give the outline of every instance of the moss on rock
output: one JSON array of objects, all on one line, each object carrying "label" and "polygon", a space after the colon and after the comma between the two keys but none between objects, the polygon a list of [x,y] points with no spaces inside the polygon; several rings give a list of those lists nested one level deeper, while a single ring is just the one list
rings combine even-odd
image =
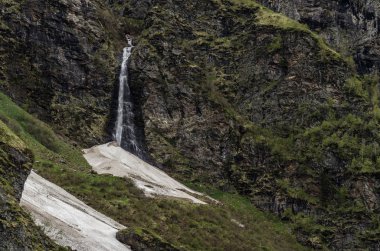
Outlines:
[{"label": "moss on rock", "polygon": [[25,144],[0,120],[0,240],[0,250],[67,250],[64,248],[60,247],[53,242],[45,235],[41,229],[34,224],[30,216],[20,208],[19,203],[24,183],[31,169],[33,160],[30,150],[27,149]]}]

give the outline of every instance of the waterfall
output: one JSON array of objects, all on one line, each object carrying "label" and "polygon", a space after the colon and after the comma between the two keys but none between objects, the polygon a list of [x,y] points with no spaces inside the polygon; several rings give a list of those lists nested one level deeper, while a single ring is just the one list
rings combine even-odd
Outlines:
[{"label": "waterfall", "polygon": [[127,37],[128,42],[128,46],[123,49],[123,57],[122,61],[120,74],[119,79],[119,87],[118,104],[117,119],[115,129],[115,139],[118,145],[125,148],[135,154],[141,157],[142,153],[138,146],[135,129],[134,119],[133,104],[131,100],[131,96],[128,78],[128,59],[130,58],[133,46],[131,38]]}]

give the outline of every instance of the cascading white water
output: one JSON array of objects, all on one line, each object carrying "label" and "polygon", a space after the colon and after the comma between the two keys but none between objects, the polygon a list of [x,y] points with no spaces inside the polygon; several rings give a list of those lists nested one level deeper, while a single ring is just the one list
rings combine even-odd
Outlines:
[{"label": "cascading white water", "polygon": [[[131,96],[129,84],[128,79],[128,59],[130,58],[133,48],[132,39],[127,38],[128,42],[128,46],[123,49],[123,56],[120,75],[119,78],[119,86],[118,107],[117,118],[115,130],[115,140],[119,146],[125,146],[127,150],[134,151],[132,152],[141,157],[142,153],[140,149],[139,149],[136,137],[134,121],[133,104],[131,101]],[[125,138],[126,142],[123,142],[123,138]]]},{"label": "cascading white water", "polygon": [[120,74],[119,79],[119,88],[118,105],[118,109],[116,127],[116,132],[115,139],[119,146],[121,145],[123,130],[123,126],[124,104],[124,87],[129,84],[128,83],[128,60],[131,54],[132,48],[132,42],[129,38],[128,41],[128,47],[123,48],[123,57]]}]

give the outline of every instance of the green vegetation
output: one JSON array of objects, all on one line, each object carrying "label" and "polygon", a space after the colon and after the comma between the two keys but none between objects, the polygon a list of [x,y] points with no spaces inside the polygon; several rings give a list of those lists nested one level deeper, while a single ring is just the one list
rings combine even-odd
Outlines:
[{"label": "green vegetation", "polygon": [[282,40],[281,36],[277,35],[278,36],[275,36],[272,42],[273,43],[270,43],[267,47],[268,52],[272,53],[273,52],[277,51],[277,50],[281,49],[282,45]]},{"label": "green vegetation", "polygon": [[[38,251],[51,250],[64,251],[69,249],[57,245],[46,236],[44,234],[41,228],[36,226],[29,215],[20,207],[18,202],[13,196],[5,195],[0,191],[1,199],[1,204],[0,208],[1,212],[0,219],[0,228],[7,234],[6,239],[1,239],[0,248],[4,247],[3,245],[8,243],[12,244],[1,250],[11,250],[8,248],[16,248],[13,250],[33,250]],[[0,187],[3,188],[3,185],[0,181]]]},{"label": "green vegetation", "polygon": [[[140,53],[149,53],[148,60],[157,60],[155,67],[165,67],[165,58],[171,54],[160,55],[165,38],[174,37],[172,51],[182,55],[178,58],[185,62],[186,71],[190,76],[192,69],[198,73],[191,80],[199,85],[188,85],[194,90],[199,90],[213,106],[217,106],[229,122],[231,138],[236,139],[236,158],[247,148],[253,152],[252,156],[242,156],[246,160],[261,155],[257,165],[249,162],[244,166],[234,162],[228,167],[232,177],[237,180],[234,185],[242,185],[249,195],[262,188],[255,187],[249,175],[253,168],[265,168],[265,189],[282,193],[284,197],[316,208],[331,216],[333,211],[364,212],[367,208],[358,200],[348,207],[350,199],[347,187],[333,183],[328,168],[335,165],[343,168],[342,175],[349,176],[378,174],[380,167],[378,153],[380,109],[378,105],[378,79],[353,76],[347,80],[344,87],[346,98],[357,102],[357,106],[348,113],[343,104],[336,104],[332,97],[319,107],[301,104],[299,109],[306,122],[313,121],[306,126],[285,125],[280,128],[256,125],[231,101],[240,79],[254,81],[249,67],[238,72],[229,64],[211,65],[201,62],[202,57],[193,50],[200,48],[210,58],[203,61],[216,62],[219,55],[234,54],[227,59],[239,60],[246,51],[242,48],[251,41],[248,32],[254,25],[252,31],[265,30],[262,46],[250,47],[256,50],[255,55],[279,54],[287,45],[284,36],[288,31],[313,44],[312,60],[333,63],[344,61],[352,66],[352,59],[346,59],[325,44],[324,40],[306,26],[279,14],[273,12],[251,0],[213,0],[220,8],[226,15],[231,24],[232,35],[221,37],[214,31],[212,26],[193,25],[201,30],[192,30],[192,25],[187,24],[171,10],[160,10],[158,5],[151,12],[166,11],[162,20],[152,15],[153,28],[142,33],[138,46],[147,46]],[[137,233],[146,233],[185,250],[214,249],[247,250],[251,249],[288,250],[303,249],[297,243],[287,227],[276,219],[255,209],[248,200],[235,194],[225,193],[198,185],[196,189],[203,190],[224,204],[201,206],[163,198],[155,199],[145,198],[130,181],[105,175],[101,176],[93,174],[79,150],[66,143],[66,139],[56,135],[49,127],[15,105],[4,95],[0,94],[0,119],[32,149],[36,159],[34,166],[42,175],[79,197],[90,205],[133,229]],[[113,66],[99,74],[112,76],[118,48],[123,46],[123,37],[119,30],[121,26],[132,33],[140,31],[144,21],[138,19],[122,18],[121,24],[108,9],[100,8],[98,15],[107,32],[106,43],[102,44],[92,56],[95,67],[100,69],[105,65]],[[316,219],[312,216],[293,212],[288,208],[282,216],[293,223],[293,227],[300,233],[308,233],[310,246],[321,247],[327,235],[339,230],[335,227],[322,227],[328,219]],[[190,160],[184,157],[173,141],[158,132],[152,132],[157,134],[156,139],[161,146],[154,157],[169,167],[176,166],[183,177],[193,172]],[[88,110],[70,98],[70,105],[51,105],[59,115],[86,123],[81,117]],[[264,94],[270,94],[284,82],[274,80],[266,82],[259,90]],[[100,135],[104,132],[105,118],[99,118],[94,123],[93,133]],[[276,179],[279,173],[292,175],[296,173],[305,184],[301,184],[295,177]],[[178,23],[188,36],[182,41],[176,32]],[[119,2],[114,4],[116,13],[122,11],[126,4]],[[277,64],[286,68],[287,62],[280,58]],[[213,19],[199,18],[197,22],[206,23]],[[155,76],[153,71],[150,77],[160,79],[166,76]],[[169,22],[165,18],[175,19],[175,25]],[[5,137],[14,138],[11,133],[6,133]],[[242,13],[252,16],[242,18]],[[6,25],[0,25],[1,29],[7,29]],[[236,63],[237,67],[244,67],[245,63],[240,65]],[[0,132],[5,127],[0,123]],[[13,145],[20,145],[15,139]],[[243,86],[248,90],[253,86]],[[171,79],[176,74],[171,72]],[[200,79],[195,78],[204,73]],[[181,61],[173,61],[174,65]],[[160,68],[159,73],[165,74]],[[154,46],[153,39],[158,46]]]},{"label": "green vegetation", "polygon": [[[162,59],[171,53],[160,54],[161,41],[167,41],[167,37],[176,36],[172,46],[186,57],[186,70],[192,82],[179,84],[199,91],[202,98],[210,102],[212,109],[219,112],[218,116],[224,116],[218,121],[229,122],[227,138],[235,145],[229,148],[229,159],[219,168],[227,171],[224,178],[216,177],[216,183],[225,189],[236,188],[242,194],[252,196],[261,206],[260,196],[273,199],[278,196],[284,200],[285,213],[278,211],[283,218],[294,223],[297,233],[305,237],[307,243],[316,248],[332,242],[329,238],[338,236],[347,226],[343,221],[335,220],[336,212],[349,208],[345,214],[356,219],[355,213],[367,211],[360,198],[354,197],[347,184],[338,184],[336,180],[341,178],[348,183],[362,175],[377,175],[379,171],[378,151],[380,110],[378,106],[378,82],[354,75],[345,82],[339,76],[335,77],[335,70],[343,78],[352,62],[352,58],[344,58],[328,46],[323,39],[306,26],[267,9],[249,0],[224,1],[216,0],[217,16],[227,16],[229,32],[215,31],[209,23],[213,23],[214,17],[205,17],[200,14],[191,36],[183,37],[180,30],[189,30],[193,27],[181,19],[181,12],[177,16],[180,26],[176,34],[176,28],[166,17],[174,14],[164,8],[157,15],[156,25],[141,35],[151,44],[143,49],[149,50],[149,58],[156,60],[154,65],[161,65],[161,60],[182,66],[179,61]],[[152,144],[156,154],[169,160],[165,163],[171,170],[176,170],[177,149],[182,147],[161,135],[166,133],[153,131],[161,138]],[[311,53],[305,56],[311,65],[294,69],[290,64],[300,64],[299,58],[288,62],[287,52],[293,52],[289,34],[307,43]],[[284,79],[273,80],[266,76],[261,76],[266,69],[261,69],[253,64],[266,64],[265,56],[274,61],[277,67],[283,67],[283,72],[274,75],[295,70],[300,76],[289,74]],[[189,180],[200,180],[198,176],[213,175],[190,164],[187,168],[185,163],[179,171],[178,177],[190,177]],[[281,98],[286,101],[292,100],[292,90],[285,85],[304,90],[302,103],[290,102],[282,106]],[[314,73],[320,69],[320,81],[302,75],[301,68]],[[290,114],[288,121],[278,122],[282,117],[275,108]],[[260,110],[251,106],[262,106],[262,116],[271,122],[260,121]],[[181,74],[171,71],[171,79],[183,79]],[[165,149],[159,144],[161,139],[165,139]],[[173,83],[163,81],[162,86],[166,87]],[[210,59],[201,56],[205,51]],[[325,69],[329,66],[334,67],[332,71]],[[225,63],[225,57],[233,62]],[[248,99],[260,99],[254,103]],[[167,151],[169,144],[173,150]],[[195,159],[188,163],[198,163]],[[311,215],[303,215],[306,210]],[[159,71],[165,73],[165,67]],[[248,56],[256,59],[251,61]]]},{"label": "green vegetation", "polygon": [[[132,250],[145,250],[150,248],[150,250],[165,251],[176,251],[180,250],[180,249],[162,239],[161,237],[145,229],[137,227],[138,228],[129,228],[122,230],[117,233],[117,238],[122,242],[128,243],[131,247]],[[145,248],[141,246],[149,247],[144,249]]]},{"label": "green vegetation", "polygon": [[[301,178],[305,184],[300,184],[299,180],[285,179],[277,180],[277,176],[269,174],[268,180],[275,180],[276,192],[282,192],[287,197],[317,208],[331,216],[321,219],[314,215],[305,215],[301,213],[295,213],[290,210],[283,213],[282,217],[291,221],[297,232],[305,233],[308,238],[307,243],[313,247],[318,248],[324,247],[324,243],[329,242],[329,238],[345,226],[348,222],[338,224],[339,220],[345,222],[343,218],[335,219],[340,213],[349,217],[358,213],[369,213],[361,198],[353,199],[346,185],[337,185],[328,172],[329,165],[342,165],[344,175],[355,177],[362,175],[377,175],[380,171],[379,145],[380,137],[379,125],[378,88],[378,76],[353,76],[347,80],[344,87],[346,98],[356,101],[357,110],[350,113],[344,113],[339,109],[346,109],[345,102],[339,107],[334,99],[329,99],[320,107],[315,107],[316,113],[310,113],[308,109],[304,121],[312,121],[316,115],[319,122],[307,127],[294,127],[285,134],[274,128],[263,128],[247,119],[224,97],[217,87],[222,75],[218,73],[216,68],[208,69],[203,91],[207,97],[224,109],[226,116],[244,127],[244,133],[236,132],[239,136],[241,146],[247,145],[256,151],[264,151],[269,154],[266,158],[273,165],[281,165],[286,168],[287,163],[296,163],[297,173],[305,176]],[[248,178],[251,171],[233,163],[229,170],[231,176],[239,186],[244,187],[248,193],[257,189],[252,181]],[[273,88],[271,83],[269,87],[265,87],[264,92]],[[326,161],[335,161],[327,164]]]},{"label": "green vegetation", "polygon": [[4,11],[2,14],[7,15],[13,13],[19,13],[20,11],[20,6],[23,1],[5,0],[1,0],[0,5]]},{"label": "green vegetation", "polygon": [[257,24],[265,26],[272,26],[283,29],[292,29],[304,32],[308,34],[316,41],[318,45],[321,49],[321,53],[322,57],[327,57],[332,56],[332,58],[341,59],[345,60],[340,54],[326,44],[326,42],[319,35],[314,32],[310,30],[308,26],[300,23],[281,14],[276,13],[258,4],[254,1],[250,0],[233,0],[236,2],[244,3],[251,2],[251,6],[254,6],[260,9],[257,15]]},{"label": "green vegetation", "polygon": [[[132,18],[128,15],[119,15],[124,12],[128,12],[131,8],[130,1],[116,1],[112,3],[112,12],[108,11],[108,8],[104,6],[104,1],[98,0],[98,4],[103,7],[101,15],[99,15],[103,20],[104,25],[106,25],[108,30],[109,29],[116,32],[120,30],[120,26],[131,34],[133,35],[141,32],[144,26],[144,19]],[[115,37],[123,35],[121,34],[115,34],[114,33]],[[125,40],[123,37],[121,41]],[[108,21],[111,20],[111,22]]]},{"label": "green vegetation", "polygon": [[[224,204],[196,205],[183,201],[161,198],[153,199],[144,197],[142,193],[128,180],[107,175],[97,175],[92,173],[81,154],[80,150],[70,146],[61,138],[55,135],[48,126],[25,112],[4,95],[0,95],[0,108],[1,120],[8,124],[20,138],[22,138],[35,155],[34,168],[43,176],[66,189],[91,206],[129,227],[143,229],[174,245],[182,250],[253,250],[257,249],[272,250],[303,250],[304,248],[297,243],[289,228],[273,216],[263,213],[253,207],[249,201],[240,196],[221,192],[200,186],[194,187],[207,192]],[[49,138],[48,145],[43,137],[45,133]],[[33,130],[28,129],[30,125],[34,126]]]},{"label": "green vegetation", "polygon": [[60,141],[53,131],[45,124],[24,111],[24,110],[14,105],[8,97],[0,92],[0,118],[3,122],[7,124],[9,128],[23,139],[27,144],[33,142],[33,145],[39,144],[54,152],[64,151],[65,146],[59,145]]},{"label": "green vegetation", "polygon": [[364,98],[366,98],[368,94],[363,85],[363,81],[357,76],[353,76],[346,80],[345,87],[347,91],[349,94]]},{"label": "green vegetation", "polygon": [[0,123],[0,136],[1,134],[0,142],[8,144],[8,145],[17,149],[25,149],[25,144],[8,128],[1,120]]},{"label": "green vegetation", "polygon": [[[301,153],[305,158],[315,158],[315,160],[321,160],[327,152],[332,151],[336,153],[339,158],[348,164],[348,169],[352,172],[376,173],[380,171],[380,164],[378,158],[379,148],[378,143],[380,139],[377,132],[378,124],[369,114],[367,120],[351,114],[350,114],[338,120],[332,119],[324,121],[320,126],[313,127],[305,131],[302,137],[304,142],[308,142],[308,144]],[[367,137],[363,137],[362,135],[368,135]]]},{"label": "green vegetation", "polygon": [[67,250],[56,245],[44,235],[42,229],[33,224],[31,217],[20,208],[19,203],[19,196],[21,196],[21,182],[28,174],[32,165],[32,158],[29,150],[22,140],[12,132],[4,122],[0,119],[0,213],[0,223],[1,235],[0,250],[16,249],[17,250],[25,248],[29,250]]},{"label": "green vegetation", "polygon": [[265,7],[253,0],[228,0],[224,1],[220,0],[214,0],[215,3],[221,6],[222,9],[227,10],[227,7],[225,6],[225,2],[233,3],[232,10],[236,10],[240,8],[247,8],[255,11],[256,18],[255,25],[265,26],[269,26],[274,27],[280,29],[289,30],[293,30],[305,33],[309,35],[316,42],[320,49],[320,54],[323,60],[330,59],[341,60],[345,62],[350,66],[352,65],[352,59],[344,57],[327,45],[327,43],[316,33],[310,30],[308,26],[300,23],[281,14],[275,12]]}]

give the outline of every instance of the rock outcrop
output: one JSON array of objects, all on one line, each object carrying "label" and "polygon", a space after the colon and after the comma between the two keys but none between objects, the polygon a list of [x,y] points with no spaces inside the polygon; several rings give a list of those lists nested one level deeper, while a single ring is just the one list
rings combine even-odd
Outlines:
[{"label": "rock outcrop", "polygon": [[376,0],[336,0],[332,1],[328,0],[313,0],[309,1],[297,0],[284,1],[278,0],[259,0],[261,3],[275,11],[280,12],[291,18],[306,24],[311,28],[323,36],[329,44],[348,56],[352,56],[356,63],[360,73],[378,73],[380,69],[380,38],[379,34],[380,28],[380,3]]},{"label": "rock outcrop", "polygon": [[28,1],[4,1],[0,3],[0,16],[1,24],[0,28],[1,46],[0,88],[31,113],[54,126],[57,131],[83,145],[91,146],[102,141],[106,138],[110,139],[110,131],[114,128],[110,118],[111,112],[116,105],[112,100],[115,89],[119,62],[118,56],[123,46],[123,34],[117,31],[118,24],[110,12],[104,7],[100,1],[56,0],[41,1],[37,0]]},{"label": "rock outcrop", "polygon": [[[154,159],[182,179],[215,184],[225,189],[236,189],[242,194],[249,196],[254,204],[296,224],[299,238],[304,244],[317,248],[327,246],[334,249],[364,248],[377,249],[380,240],[376,237],[378,227],[377,218],[379,198],[378,188],[377,145],[377,78],[355,76],[352,62],[326,45],[320,37],[303,25],[272,12],[255,3],[222,1],[194,1],[190,2],[174,1],[155,2],[147,16],[145,26],[131,59],[131,86],[137,105],[141,107],[147,146]],[[367,182],[364,188],[360,189],[362,182]]]},{"label": "rock outcrop", "polygon": [[116,236],[119,241],[126,244],[131,246],[134,251],[179,251],[179,249],[168,243],[162,240],[157,236],[150,233],[144,229],[126,229],[118,232]]},{"label": "rock outcrop", "polygon": [[23,142],[18,138],[11,131],[4,123],[0,121],[0,208],[0,250],[67,250],[58,246],[43,234],[42,230],[35,225],[29,215],[20,208],[19,202],[25,181],[31,169],[33,159],[29,150],[25,146]]}]

